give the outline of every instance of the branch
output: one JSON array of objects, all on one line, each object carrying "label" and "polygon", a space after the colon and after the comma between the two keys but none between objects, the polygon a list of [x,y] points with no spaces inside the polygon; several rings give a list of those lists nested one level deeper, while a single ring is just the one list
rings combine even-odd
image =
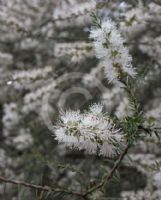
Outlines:
[{"label": "branch", "polygon": [[45,186],[37,185],[22,181],[10,179],[6,178],[7,177],[0,176],[0,180],[1,182],[10,183],[16,185],[23,186],[31,189],[38,190],[46,192],[53,192],[57,193],[61,192],[63,193],[70,194],[74,195],[79,196],[85,199],[82,194],[82,193],[77,192],[64,189],[57,189],[51,188],[47,186]]},{"label": "branch", "polygon": [[99,189],[105,185],[113,176],[116,170],[117,170],[121,163],[127,153],[128,150],[130,146],[128,143],[127,145],[117,161],[115,163],[109,174],[108,174],[102,178],[101,182],[97,185],[89,189],[84,195],[85,198],[88,194],[89,194]]},{"label": "branch", "polygon": [[81,197],[82,198],[86,200],[88,195],[89,194],[97,190],[105,185],[113,176],[116,170],[117,170],[121,163],[125,155],[126,155],[129,148],[129,144],[127,144],[126,148],[124,150],[117,161],[115,163],[109,174],[108,174],[102,178],[101,182],[97,185],[91,188],[84,194],[80,193],[81,192],[72,191],[64,189],[57,189],[51,188],[47,186],[45,186],[37,185],[22,181],[10,179],[6,178],[7,177],[0,176],[0,180],[1,182],[10,183],[15,185],[19,185],[36,190],[38,190],[46,192],[53,192],[57,193],[61,192],[63,193],[70,194]]}]

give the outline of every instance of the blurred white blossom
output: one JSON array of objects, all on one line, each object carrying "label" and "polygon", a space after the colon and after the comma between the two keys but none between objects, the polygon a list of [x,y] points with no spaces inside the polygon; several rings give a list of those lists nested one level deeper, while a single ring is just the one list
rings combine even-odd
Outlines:
[{"label": "blurred white blossom", "polygon": [[161,189],[161,171],[157,173],[153,176],[154,185],[159,189]]}]

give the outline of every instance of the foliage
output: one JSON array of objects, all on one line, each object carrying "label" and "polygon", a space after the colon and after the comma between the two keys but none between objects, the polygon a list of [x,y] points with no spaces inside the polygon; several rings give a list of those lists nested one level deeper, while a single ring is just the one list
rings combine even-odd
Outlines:
[{"label": "foliage", "polygon": [[51,0],[44,1],[38,0],[27,0],[23,1],[15,0],[1,0],[0,5],[0,37],[0,82],[1,86],[0,111],[1,122],[0,127],[0,181],[0,198],[8,200],[42,199],[105,199],[111,196],[125,199],[160,199],[161,183],[160,163],[161,105],[160,100],[161,68],[161,39],[160,34],[161,6],[159,1],[112,1],[108,0],[88,1],[65,0],[61,1]]}]

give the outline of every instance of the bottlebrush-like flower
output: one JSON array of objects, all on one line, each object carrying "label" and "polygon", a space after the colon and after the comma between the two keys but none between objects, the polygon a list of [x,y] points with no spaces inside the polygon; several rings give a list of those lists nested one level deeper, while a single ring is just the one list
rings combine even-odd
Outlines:
[{"label": "bottlebrush-like flower", "polygon": [[124,41],[119,32],[116,28],[116,26],[111,20],[107,19],[103,21],[102,21],[98,27],[91,30],[90,33],[90,38],[94,40],[94,45],[96,56],[97,58],[102,59],[107,79],[111,82],[117,82],[121,79],[128,75],[132,77],[134,77],[136,74],[135,70],[132,66],[131,61],[132,63],[132,58],[129,54],[128,50],[127,49],[124,45]]},{"label": "bottlebrush-like flower", "polygon": [[92,154],[96,154],[101,155],[107,157],[112,157],[116,155],[120,152],[120,149],[124,142],[124,138],[120,130],[120,129],[115,128],[115,126],[111,120],[106,116],[103,114],[102,109],[102,105],[100,104],[94,104],[89,108],[89,112],[82,114],[80,112],[76,111],[67,111],[66,113],[62,114],[60,123],[55,128],[55,132],[56,138],[60,143],[64,143],[66,147],[74,148],[80,150],[85,150],[86,153]]}]

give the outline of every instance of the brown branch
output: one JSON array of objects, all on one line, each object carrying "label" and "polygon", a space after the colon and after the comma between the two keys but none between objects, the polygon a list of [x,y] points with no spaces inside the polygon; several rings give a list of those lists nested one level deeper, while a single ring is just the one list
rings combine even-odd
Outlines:
[{"label": "brown branch", "polygon": [[38,190],[46,192],[53,192],[57,193],[61,192],[63,193],[70,194],[74,195],[79,196],[85,199],[82,194],[83,193],[75,192],[77,191],[72,191],[64,189],[57,189],[51,188],[47,186],[45,186],[37,185],[22,181],[10,179],[2,176],[0,176],[0,181],[6,183],[10,183],[16,185],[23,186],[31,189]]},{"label": "brown branch", "polygon": [[87,196],[97,190],[104,186],[113,176],[116,171],[120,165],[125,155],[126,155],[129,148],[129,144],[128,143],[126,147],[118,159],[115,163],[109,174],[108,174],[104,176],[99,184],[91,188],[87,191],[84,194],[79,192],[67,190],[65,189],[57,189],[51,188],[47,186],[45,186],[37,185],[22,181],[10,179],[6,178],[7,177],[0,176],[0,180],[1,182],[10,183],[15,185],[19,185],[36,190],[38,190],[46,192],[53,192],[57,193],[61,192],[63,193],[70,194],[81,197],[82,198],[86,200],[89,198]]},{"label": "brown branch", "polygon": [[120,156],[118,160],[117,159],[109,174],[105,175],[102,179],[100,183],[97,183],[99,184],[89,189],[84,195],[85,198],[88,194],[90,194],[95,191],[99,189],[105,185],[113,176],[116,171],[120,165],[122,161],[127,153],[128,150],[130,146],[128,143],[124,150]]}]

